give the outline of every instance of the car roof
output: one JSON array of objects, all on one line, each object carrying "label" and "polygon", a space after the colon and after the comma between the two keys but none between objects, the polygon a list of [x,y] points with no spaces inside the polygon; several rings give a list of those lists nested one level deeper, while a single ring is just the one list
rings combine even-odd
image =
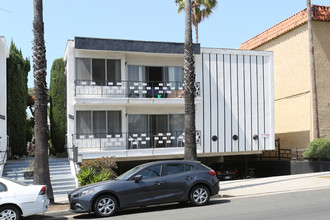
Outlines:
[{"label": "car roof", "polygon": [[196,161],[180,160],[161,160],[163,161],[158,161],[146,163],[139,165],[142,166],[147,166],[151,165],[164,164],[164,163],[169,164],[174,164],[181,163],[193,165],[200,165],[201,163],[200,161]]}]

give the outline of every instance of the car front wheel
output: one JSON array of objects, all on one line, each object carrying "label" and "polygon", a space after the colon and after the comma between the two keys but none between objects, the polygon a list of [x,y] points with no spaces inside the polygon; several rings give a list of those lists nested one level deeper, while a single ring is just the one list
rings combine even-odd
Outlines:
[{"label": "car front wheel", "polygon": [[96,199],[95,203],[94,204],[94,210],[95,214],[101,217],[107,217],[111,216],[116,212],[118,205],[116,198],[115,199],[112,195],[108,195],[102,195]]},{"label": "car front wheel", "polygon": [[208,189],[205,187],[201,185],[197,185],[191,190],[190,197],[190,202],[194,205],[200,206],[204,205],[208,202],[210,198],[210,194]]},{"label": "car front wheel", "polygon": [[17,220],[21,219],[21,215],[19,211],[15,206],[11,206],[7,205],[8,206],[4,206],[0,208],[0,219],[4,219]]}]

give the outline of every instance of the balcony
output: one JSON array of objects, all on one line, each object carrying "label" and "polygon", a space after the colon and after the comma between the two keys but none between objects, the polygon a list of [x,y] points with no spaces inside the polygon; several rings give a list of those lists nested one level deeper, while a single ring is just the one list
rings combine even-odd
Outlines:
[{"label": "balcony", "polygon": [[[75,80],[75,97],[95,97],[134,98],[184,98],[183,83],[181,82],[156,82],[148,81],[150,82],[140,81],[118,81],[114,82],[110,81],[89,81]],[[200,96],[200,83],[196,81],[195,85],[196,89],[196,97]]]},{"label": "balcony", "polygon": [[[170,148],[180,148],[184,147],[185,140],[183,131],[167,131],[163,132],[159,132],[155,133],[149,132],[125,132],[113,134],[76,134],[72,135],[72,142],[74,147],[78,147],[79,152],[98,151],[125,151],[145,149]],[[199,147],[201,144],[201,132],[196,130],[196,143]]]}]

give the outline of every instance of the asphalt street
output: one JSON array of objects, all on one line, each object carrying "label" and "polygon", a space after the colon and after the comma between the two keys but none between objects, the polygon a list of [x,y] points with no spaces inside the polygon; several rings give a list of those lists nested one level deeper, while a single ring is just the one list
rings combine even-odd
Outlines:
[{"label": "asphalt street", "polygon": [[320,190],[314,190],[294,192],[266,195],[234,198],[213,198],[207,206],[199,207],[194,207],[187,204],[183,205],[175,204],[162,205],[150,207],[133,209],[118,211],[115,216],[107,218],[98,218],[92,214],[72,214],[64,211],[63,216],[51,216],[51,213],[44,215],[37,215],[26,218],[30,220],[35,219],[57,220],[61,219],[89,219],[136,220],[141,219],[146,220],[150,219],[165,220],[198,220],[202,219],[215,220],[224,219],[228,220],[235,219],[253,220],[260,219],[275,220],[282,219],[298,220],[307,219],[329,219],[330,213],[330,189],[322,189]]}]

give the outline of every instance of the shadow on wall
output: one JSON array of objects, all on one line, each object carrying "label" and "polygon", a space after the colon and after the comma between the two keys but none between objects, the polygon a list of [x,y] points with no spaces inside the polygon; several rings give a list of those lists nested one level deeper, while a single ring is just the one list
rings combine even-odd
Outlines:
[{"label": "shadow on wall", "polygon": [[276,138],[280,138],[280,143],[281,149],[293,149],[297,148],[302,149],[308,148],[307,147],[310,141],[310,131],[308,130],[304,131],[296,132],[280,133],[277,133],[275,134]]}]

